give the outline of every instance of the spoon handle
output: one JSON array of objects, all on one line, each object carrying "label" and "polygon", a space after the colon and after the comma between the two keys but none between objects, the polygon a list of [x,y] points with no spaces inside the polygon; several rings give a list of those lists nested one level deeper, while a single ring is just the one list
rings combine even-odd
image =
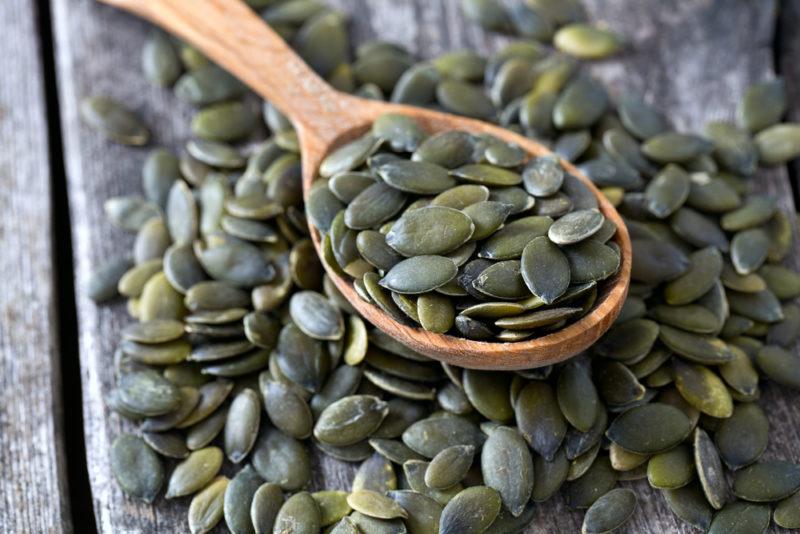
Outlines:
[{"label": "spoon handle", "polygon": [[333,89],[308,66],[256,13],[240,0],[101,0],[102,2],[125,10],[144,18],[178,36],[197,48],[222,67],[234,75],[288,116],[305,135],[315,137],[322,142],[331,141],[356,119],[350,97]]}]

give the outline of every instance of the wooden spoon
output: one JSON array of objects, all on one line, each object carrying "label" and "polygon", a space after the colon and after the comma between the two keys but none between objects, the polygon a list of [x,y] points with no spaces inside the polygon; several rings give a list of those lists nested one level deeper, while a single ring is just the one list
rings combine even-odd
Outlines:
[{"label": "wooden spoon", "polygon": [[[292,120],[301,145],[304,195],[308,194],[322,159],[337,146],[366,132],[377,117],[387,112],[400,113],[416,118],[428,132],[462,130],[474,133],[487,133],[506,141],[515,143],[534,156],[550,154],[549,150],[537,142],[488,123],[416,107],[366,100],[336,91],[311,70],[262,19],[240,0],[100,0],[145,18],[184,39],[241,80]],[[416,351],[450,364],[471,368],[504,370],[533,368],[562,361],[588,348],[609,328],[618,315],[625,300],[629,284],[632,257],[630,240],[626,227],[616,210],[587,178],[565,160],[563,166],[584,182],[597,197],[601,212],[617,226],[615,240],[621,251],[621,266],[614,278],[604,282],[593,310],[581,319],[560,330],[542,337],[513,343],[483,342],[434,333],[399,323],[375,306],[361,300],[355,292],[351,280],[345,280],[326,267],[328,274],[342,293],[359,313],[377,327]],[[320,249],[320,234],[311,226],[311,235],[318,253]]]}]

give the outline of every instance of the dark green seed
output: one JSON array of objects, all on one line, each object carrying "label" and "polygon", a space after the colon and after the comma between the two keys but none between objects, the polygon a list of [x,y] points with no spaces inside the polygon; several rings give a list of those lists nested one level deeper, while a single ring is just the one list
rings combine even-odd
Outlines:
[{"label": "dark green seed", "polygon": [[614,442],[629,451],[644,454],[652,454],[668,450],[685,439],[691,431],[691,424],[687,417],[678,409],[662,403],[652,403],[635,407],[621,414],[609,425],[606,435]]},{"label": "dark green seed", "polygon": [[768,461],[749,466],[736,473],[734,478],[733,491],[737,497],[752,502],[774,502],[788,497],[800,489],[800,466],[786,461]]},{"label": "dark green seed", "polygon": [[547,383],[531,382],[523,388],[518,397],[514,406],[518,426],[522,435],[534,451],[540,454],[549,461],[553,459],[563,440],[567,430],[567,425],[557,403],[556,397],[552,389]]},{"label": "dark green seed", "polygon": [[466,489],[457,494],[443,509],[440,520],[439,528],[440,534],[478,534],[486,531],[499,514],[502,504],[498,492],[493,489],[482,486],[475,486]]},{"label": "dark green seed", "polygon": [[444,285],[454,279],[459,269],[450,259],[440,256],[424,255],[409,258],[398,263],[379,281],[380,285],[394,292],[405,294],[419,294],[431,291]]},{"label": "dark green seed", "polygon": [[376,397],[364,395],[354,395],[335,402],[326,408],[320,415],[314,428],[314,436],[319,440],[330,445],[339,446],[352,445],[370,436],[380,425],[388,413],[388,405]]},{"label": "dark green seed", "polygon": [[137,116],[127,109],[120,103],[110,98],[101,96],[96,96],[83,99],[80,104],[80,115],[84,122],[113,141],[124,144],[133,145],[145,145],[149,139],[149,133],[146,127]]},{"label": "dark green seed", "polygon": [[[481,466],[484,482],[488,487],[493,488],[499,493],[504,506],[515,517],[521,515],[532,494],[534,480],[534,465],[528,446],[516,429],[508,427],[499,427],[492,432],[485,443],[481,455]],[[437,459],[434,458],[431,467]]]},{"label": "dark green seed", "polygon": [[756,534],[765,532],[769,526],[770,518],[770,507],[766,505],[760,505],[739,501],[729,503],[719,512],[715,516],[708,529],[708,534]]},{"label": "dark green seed", "polygon": [[613,531],[620,527],[628,521],[635,511],[637,501],[635,493],[631,490],[626,488],[617,488],[605,494],[592,504],[586,512],[581,530],[582,534],[599,534]]},{"label": "dark green seed", "polygon": [[[386,243],[404,256],[411,256],[445,254],[453,251],[468,241],[472,236],[476,227],[468,215],[456,209],[438,206],[430,206],[406,212],[394,225],[386,236]],[[447,228],[447,232],[442,232],[442,228]]]},{"label": "dark green seed", "polygon": [[114,440],[111,450],[111,466],[116,480],[125,493],[131,496],[142,499],[149,503],[154,501],[163,483],[164,473],[162,465],[158,457],[141,438],[128,434],[122,434]]},{"label": "dark green seed", "polygon": [[316,503],[309,493],[304,491],[295,494],[290,497],[284,502],[277,515],[274,522],[273,532],[289,532],[293,534],[317,534],[321,528],[321,518],[319,509]]}]

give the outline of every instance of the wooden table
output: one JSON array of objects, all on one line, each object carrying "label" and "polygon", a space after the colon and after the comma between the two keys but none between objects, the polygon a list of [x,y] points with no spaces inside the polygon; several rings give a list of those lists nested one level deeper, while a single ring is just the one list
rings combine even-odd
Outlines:
[{"label": "wooden table", "polygon": [[[107,257],[128,250],[133,238],[105,225],[102,204],[107,197],[140,191],[140,168],[147,151],[108,144],[78,123],[78,99],[89,94],[111,94],[142,114],[154,133],[154,144],[177,148],[185,141],[190,110],[167,91],[148,85],[140,75],[140,49],[148,32],[146,24],[89,0],[54,0],[37,4],[28,0],[2,0],[0,7],[0,261],[0,532],[184,532],[187,501],[149,506],[125,498],[111,478],[108,451],[110,442],[125,426],[101,401],[112,383],[112,353],[119,329],[127,320],[122,304],[97,307],[81,291],[89,271]],[[737,100],[749,84],[781,73],[787,79],[792,105],[791,118],[800,120],[800,0],[728,0],[585,0],[593,18],[626,35],[632,44],[629,54],[591,67],[617,93],[627,90],[638,92],[673,117],[678,129],[697,132],[707,120],[732,118]],[[424,58],[464,46],[489,53],[503,44],[507,38],[486,34],[462,18],[458,0],[329,0],[352,16],[356,40],[377,36],[404,44]],[[773,429],[768,456],[800,461],[800,407],[797,396],[768,384],[763,401]],[[660,496],[641,481],[635,485],[641,496],[639,509],[625,532],[691,532],[667,510]],[[583,515],[568,510],[561,498],[540,507],[529,532],[577,532]],[[761,188],[776,196],[786,213],[795,213],[798,167],[772,169],[757,176]],[[352,468],[327,460],[318,465],[315,482],[342,488],[348,484]],[[791,265],[800,265],[797,233]]]}]

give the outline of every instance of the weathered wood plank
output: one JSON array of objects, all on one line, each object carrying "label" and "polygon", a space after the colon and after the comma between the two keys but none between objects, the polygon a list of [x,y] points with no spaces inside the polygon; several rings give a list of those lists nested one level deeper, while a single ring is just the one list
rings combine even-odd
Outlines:
[{"label": "weathered wood plank", "polygon": [[112,357],[121,327],[129,321],[123,305],[97,306],[83,292],[89,272],[109,256],[130,253],[133,237],[107,224],[101,203],[113,195],[141,193],[140,171],[147,150],[136,150],[108,143],[81,125],[78,116],[78,103],[82,97],[93,94],[107,94],[119,99],[141,114],[152,128],[155,144],[173,146],[186,137],[189,111],[167,92],[151,87],[140,75],[140,50],[149,29],[144,23],[91,0],[59,0],[52,3],[65,164],[68,177],[68,192],[73,229],[73,244],[83,402],[83,412],[87,465],[97,527],[103,533],[123,532],[140,533],[176,531],[185,527],[185,508],[181,506],[149,506],[127,499],[117,487],[110,470],[109,450],[112,439],[122,431],[121,419],[106,408],[103,397],[113,384]]},{"label": "weathered wood plank", "polygon": [[[789,107],[788,114],[788,120],[795,122],[800,122],[800,61],[800,31],[800,0],[782,0],[779,9],[779,26],[777,48],[777,68],[779,73],[784,79],[786,84]],[[795,188],[795,199],[800,198],[800,163],[794,162],[789,165]]]},{"label": "weathered wood plank", "polygon": [[[77,100],[89,93],[106,93],[119,98],[142,113],[153,128],[157,143],[176,147],[185,136],[189,110],[164,91],[150,87],[140,78],[138,52],[146,33],[144,24],[87,0],[54,0],[64,130],[78,282],[84,282],[86,273],[104,257],[127,250],[132,239],[105,225],[101,202],[114,194],[139,192],[139,169],[145,152],[108,145],[78,124]],[[659,107],[673,115],[679,129],[698,130],[707,119],[731,117],[737,100],[748,83],[770,75],[774,2],[751,3],[746,0],[641,1],[593,0],[587,2],[594,16],[630,38],[633,50],[624,57],[595,66],[594,71],[610,83],[616,93],[629,88],[643,93]],[[123,428],[118,418],[106,409],[101,399],[112,383],[111,358],[117,331],[126,320],[123,307],[98,308],[79,294],[78,305],[88,461],[98,527],[103,531],[163,532],[184,529],[185,502],[149,507],[125,499],[111,480],[107,451],[111,438]],[[423,0],[391,1],[337,0],[330,2],[351,13],[354,33],[359,40],[378,35],[404,44],[425,58],[445,50],[468,47],[488,52],[497,49],[507,38],[487,35],[462,19],[458,0],[431,2]],[[769,453],[797,460],[800,418],[794,397],[768,386],[766,396],[776,436]],[[635,485],[644,498],[628,532],[689,532],[666,508],[660,498],[641,481]],[[571,532],[579,530],[582,514],[568,510],[561,498],[538,508],[538,515],[528,531]],[[314,485],[346,487],[353,468],[327,459],[318,463]],[[758,178],[783,201],[785,210],[792,209],[785,173],[776,170]]]},{"label": "weathered wood plank", "polygon": [[60,369],[56,317],[50,176],[45,95],[42,79],[42,62],[36,24],[36,4],[23,0],[9,0],[0,3],[0,19],[3,29],[0,33],[0,72],[7,73],[6,79],[0,86],[0,246],[0,279],[4,283],[0,293],[0,530],[7,532],[51,532],[72,531],[67,489],[60,394]]}]

